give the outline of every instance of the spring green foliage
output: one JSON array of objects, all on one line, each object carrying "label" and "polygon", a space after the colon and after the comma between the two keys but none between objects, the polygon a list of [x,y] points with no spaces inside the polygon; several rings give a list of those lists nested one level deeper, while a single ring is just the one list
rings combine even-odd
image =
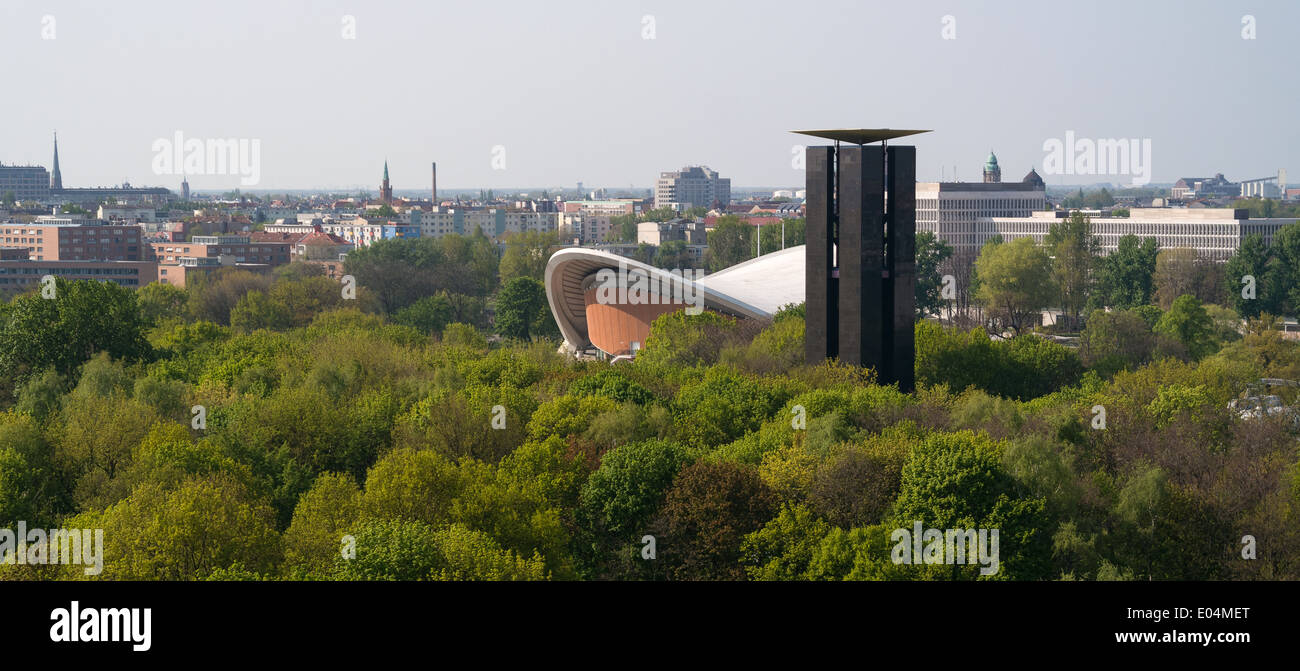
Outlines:
[{"label": "spring green foliage", "polygon": [[[474,272],[479,243],[469,237],[453,244],[386,245],[354,269],[392,286],[360,284],[355,304],[319,274],[287,271],[271,278],[223,272],[183,290],[133,293],[94,283],[59,284],[59,299],[20,295],[0,311],[0,363],[8,367],[0,400],[0,525],[105,529],[104,579],[533,580],[781,580],[1300,579],[1300,479],[1295,429],[1287,417],[1244,419],[1226,406],[1250,383],[1262,377],[1300,378],[1300,343],[1284,339],[1270,317],[1238,330],[1234,312],[1181,295],[1166,312],[1152,305],[1089,314],[1078,351],[1032,334],[1005,339],[918,322],[915,393],[877,384],[873,372],[835,363],[803,363],[804,307],[788,305],[771,322],[677,312],[658,317],[639,357],[619,364],[568,359],[528,321],[526,336],[500,314],[516,290],[536,291],[535,279]],[[999,529],[999,571],[983,576],[977,564],[895,564],[895,532],[918,523],[929,529]],[[77,566],[0,565],[0,578],[89,579]],[[495,303],[497,338],[457,305],[463,298]],[[1267,538],[1256,561],[1241,561],[1239,538]],[[390,256],[415,276],[392,275],[374,260]],[[433,270],[445,262],[459,269],[455,282]],[[1104,429],[1094,425],[1096,405],[1107,410]]]}]

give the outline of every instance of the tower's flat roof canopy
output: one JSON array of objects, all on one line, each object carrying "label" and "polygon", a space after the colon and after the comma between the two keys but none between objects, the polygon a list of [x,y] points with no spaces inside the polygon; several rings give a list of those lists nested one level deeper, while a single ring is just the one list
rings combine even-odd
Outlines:
[{"label": "tower's flat roof canopy", "polygon": [[902,137],[929,132],[931,130],[884,129],[833,129],[811,130],[796,130],[790,132],[855,144],[867,144]]}]

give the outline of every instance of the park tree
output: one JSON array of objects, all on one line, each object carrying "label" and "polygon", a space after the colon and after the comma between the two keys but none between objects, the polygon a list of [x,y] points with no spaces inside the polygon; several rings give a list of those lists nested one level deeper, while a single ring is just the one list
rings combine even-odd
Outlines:
[{"label": "park tree", "polygon": [[765,254],[796,246],[803,245],[805,241],[806,220],[802,218],[790,218],[781,223],[775,223],[760,227],[759,232],[761,240],[761,248]]},{"label": "park tree", "polygon": [[808,504],[824,518],[836,526],[847,528],[867,526],[880,522],[892,505],[898,491],[901,463],[860,449],[851,449],[822,463],[815,472],[809,490]]},{"label": "park tree", "polygon": [[686,242],[681,240],[671,240],[660,244],[653,260],[653,265],[668,270],[693,268],[696,264],[695,257],[687,248]]},{"label": "park tree", "polygon": [[1060,292],[1060,304],[1072,328],[1078,327],[1080,315],[1088,300],[1094,279],[1094,268],[1100,256],[1100,242],[1092,233],[1090,219],[1079,212],[1074,212],[1067,220],[1052,224],[1044,244],[1052,257],[1052,277]]},{"label": "park tree", "polygon": [[232,311],[242,298],[251,291],[259,291],[264,294],[270,288],[271,277],[240,269],[222,268],[210,274],[197,276],[191,283],[187,283],[190,316],[195,320],[208,321],[222,325],[229,325]]},{"label": "park tree", "polygon": [[1018,333],[1037,323],[1036,317],[1039,312],[1053,303],[1057,296],[1057,289],[1052,279],[1051,258],[1032,238],[1025,237],[1006,243],[985,246],[976,263],[976,271],[979,281],[976,297],[1001,325]]},{"label": "park tree", "polygon": [[342,538],[354,524],[359,513],[360,490],[349,475],[335,473],[325,473],[320,475],[310,489],[301,496],[295,508],[292,520],[283,537],[286,564],[307,575],[321,575],[329,571],[334,557],[340,554]]},{"label": "park tree", "polygon": [[729,462],[701,462],[685,467],[677,476],[668,492],[656,526],[663,534],[662,560],[669,566],[669,577],[680,580],[734,580],[746,577],[740,561],[742,542],[745,536],[760,529],[774,514],[775,496],[752,467]]},{"label": "park tree", "polygon": [[1267,291],[1276,298],[1276,303],[1271,306],[1280,314],[1291,315],[1300,314],[1300,222],[1282,226],[1274,236],[1271,248],[1272,257],[1269,261]]},{"label": "park tree", "polygon": [[1153,280],[1156,301],[1162,310],[1169,310],[1175,299],[1183,295],[1191,295],[1203,302],[1214,302],[1222,296],[1224,283],[1221,277],[1222,269],[1210,259],[1202,258],[1196,250],[1188,248],[1172,248],[1161,251],[1158,256]]},{"label": "park tree", "polygon": [[[216,473],[188,479],[177,486],[146,484],[134,490],[129,497],[101,513],[80,516],[67,523],[70,528],[103,528],[105,541],[103,578],[125,580],[193,580],[237,564],[255,572],[268,572],[280,560],[280,545],[271,508],[235,479],[227,475]],[[80,572],[81,566],[69,566],[73,571]]]},{"label": "park tree", "polygon": [[186,315],[188,296],[184,290],[169,284],[154,282],[137,289],[136,296],[140,311],[141,317],[145,324],[155,326],[167,319],[183,319]]},{"label": "park tree", "polygon": [[555,337],[558,333],[558,328],[550,311],[543,284],[539,281],[528,277],[517,277],[507,282],[497,296],[495,318],[497,331],[504,337],[529,341],[537,337]]},{"label": "park tree", "polygon": [[1204,306],[1195,296],[1185,294],[1176,298],[1170,308],[1155,326],[1155,332],[1166,335],[1182,343],[1192,360],[1197,360],[1218,350],[1218,344],[1214,337],[1213,323]]},{"label": "park tree", "polygon": [[1122,370],[1135,368],[1149,361],[1156,344],[1156,336],[1151,327],[1137,312],[1129,310],[1109,312],[1100,310],[1093,312],[1080,336],[1080,354],[1084,365],[1109,375]]},{"label": "park tree", "polygon": [[1226,264],[1224,273],[1225,287],[1231,306],[1244,318],[1255,318],[1264,312],[1275,313],[1278,298],[1267,284],[1269,252],[1260,234],[1250,234],[1243,239],[1240,246]]},{"label": "park tree", "polygon": [[113,358],[134,361],[147,360],[152,354],[152,348],[143,335],[145,326],[134,292],[114,283],[83,280],[71,282],[56,278],[52,287],[54,297],[47,298],[38,292],[18,296],[0,315],[0,371],[9,385],[50,368],[62,375],[68,375],[98,352],[105,352]]},{"label": "park tree", "polygon": [[580,518],[592,526],[614,534],[625,535],[635,533],[659,507],[663,496],[678,471],[687,460],[685,449],[676,443],[660,440],[650,440],[618,447],[604,454],[599,467],[589,478],[581,491]]},{"label": "park tree", "polygon": [[712,273],[753,258],[756,251],[756,245],[754,239],[754,228],[745,223],[736,215],[723,215],[717,219],[715,226],[708,234],[708,267]]},{"label": "park tree", "polygon": [[445,292],[440,292],[436,295],[422,297],[414,303],[398,311],[392,318],[395,323],[411,326],[425,333],[441,333],[446,326],[453,321],[453,307],[449,295]]},{"label": "park tree", "polygon": [[506,236],[505,247],[500,262],[500,281],[504,284],[517,277],[526,277],[539,281],[544,281],[545,269],[550,257],[550,251],[557,242],[557,236],[554,232],[527,231],[512,233]]},{"label": "park tree", "polygon": [[[1052,531],[1043,499],[1026,497],[1017,482],[1001,466],[998,446],[986,437],[966,432],[951,434],[934,434],[915,446],[902,471],[901,490],[895,510],[898,529],[919,520],[924,527],[937,529],[970,528],[1000,529],[1001,565],[997,579],[1041,579],[1048,576],[1051,568]],[[975,574],[974,568],[954,565],[951,570],[952,577]]]},{"label": "park tree", "polygon": [[1120,238],[1116,251],[1101,259],[1098,265],[1098,276],[1091,303],[1093,307],[1108,307],[1124,309],[1145,305],[1151,302],[1153,295],[1153,279],[1159,247],[1154,237],[1141,239],[1131,234]]},{"label": "park tree", "polygon": [[480,297],[488,295],[498,284],[498,261],[496,248],[480,230],[471,236],[452,234],[436,238],[402,238],[382,240],[349,253],[345,263],[346,272],[354,276],[358,286],[374,293],[382,311],[392,314],[424,297],[442,290],[452,293]]},{"label": "park tree", "polygon": [[936,314],[949,302],[942,298],[943,279],[940,273],[940,267],[953,255],[953,249],[947,242],[940,240],[931,232],[923,231],[916,234],[916,276],[915,299],[918,319],[931,314]]}]

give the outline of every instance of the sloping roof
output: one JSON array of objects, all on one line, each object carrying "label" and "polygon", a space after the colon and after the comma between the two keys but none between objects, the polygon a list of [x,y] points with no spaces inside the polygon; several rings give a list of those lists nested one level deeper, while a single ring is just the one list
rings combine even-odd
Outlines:
[{"label": "sloping roof", "polygon": [[252,242],[267,243],[295,243],[302,239],[304,233],[275,232],[257,231],[251,231],[247,234]]},{"label": "sloping roof", "polygon": [[352,243],[334,234],[324,232],[318,230],[307,234],[298,241],[298,244],[304,245],[321,246],[339,246],[344,245],[351,246]]},{"label": "sloping roof", "polygon": [[545,290],[551,310],[566,342],[575,347],[585,346],[588,342],[584,281],[602,269],[608,269],[645,272],[654,283],[663,282],[672,287],[681,282],[693,283],[695,291],[702,291],[705,308],[741,317],[754,318],[769,318],[784,304],[804,302],[804,246],[799,246],[762,256],[696,280],[683,280],[680,276],[630,258],[586,247],[572,247],[559,250],[550,257],[545,273]]}]

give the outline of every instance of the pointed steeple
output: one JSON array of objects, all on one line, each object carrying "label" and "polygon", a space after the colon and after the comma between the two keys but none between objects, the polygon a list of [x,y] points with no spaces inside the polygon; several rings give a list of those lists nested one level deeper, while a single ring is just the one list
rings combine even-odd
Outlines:
[{"label": "pointed steeple", "polygon": [[54,134],[54,144],[53,163],[50,181],[50,189],[63,189],[59,161],[57,141],[57,131]]},{"label": "pointed steeple", "polygon": [[392,205],[392,191],[389,179],[387,160],[384,160],[384,174],[380,189],[380,198],[383,203]]}]

